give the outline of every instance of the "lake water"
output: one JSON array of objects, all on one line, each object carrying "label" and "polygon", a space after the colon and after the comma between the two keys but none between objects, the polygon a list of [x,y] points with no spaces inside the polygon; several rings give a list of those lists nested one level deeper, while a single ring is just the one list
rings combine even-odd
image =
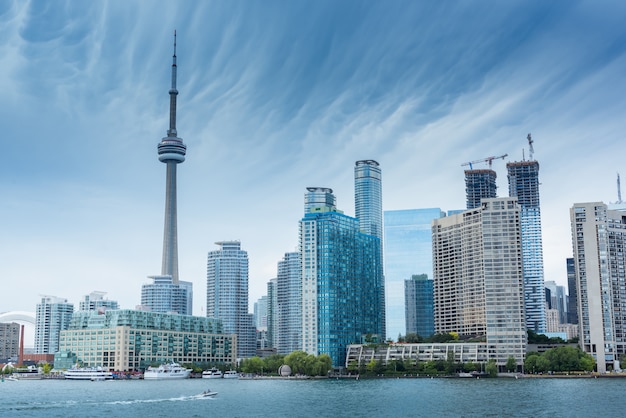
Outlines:
[{"label": "lake water", "polygon": [[[610,378],[559,379],[555,378],[439,379],[418,378],[414,379],[332,380],[228,380],[190,379],[174,381],[112,381],[100,382],[52,380],[5,382],[0,383],[0,417],[213,417],[420,417],[424,416],[465,417],[536,417],[540,416],[563,417],[626,416],[626,408],[623,401],[626,390],[626,379]],[[208,388],[219,393],[215,398],[201,398],[197,395]]]}]

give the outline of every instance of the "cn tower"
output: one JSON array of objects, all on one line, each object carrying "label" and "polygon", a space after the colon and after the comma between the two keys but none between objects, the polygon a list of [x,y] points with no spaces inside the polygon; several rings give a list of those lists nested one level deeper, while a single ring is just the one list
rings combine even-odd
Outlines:
[{"label": "cn tower", "polygon": [[184,162],[186,153],[186,147],[181,138],[177,137],[176,122],[176,105],[178,92],[176,88],[177,69],[176,58],[176,32],[174,32],[174,49],[171,80],[171,89],[169,90],[170,102],[170,122],[166,137],[164,137],[158,145],[158,157],[160,161],[166,164],[166,189],[165,212],[162,269],[161,274],[171,276],[173,284],[179,284],[178,269],[177,228],[177,187],[176,172],[177,164]]}]

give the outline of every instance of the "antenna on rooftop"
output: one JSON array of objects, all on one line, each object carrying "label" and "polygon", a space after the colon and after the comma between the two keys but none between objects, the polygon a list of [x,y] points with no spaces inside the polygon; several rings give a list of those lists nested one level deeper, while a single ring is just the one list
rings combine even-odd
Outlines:
[{"label": "antenna on rooftop", "polygon": [[532,145],[534,141],[533,141],[530,132],[527,137],[529,146],[529,161],[533,161],[533,154],[534,152],[533,145]]},{"label": "antenna on rooftop", "polygon": [[617,203],[621,204],[622,202],[621,192],[620,177],[619,173],[617,173],[617,185],[618,201]]}]

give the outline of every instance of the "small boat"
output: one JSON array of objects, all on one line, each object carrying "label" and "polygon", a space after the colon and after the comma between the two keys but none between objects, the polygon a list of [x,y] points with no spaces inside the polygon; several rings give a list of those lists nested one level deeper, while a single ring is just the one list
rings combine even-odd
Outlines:
[{"label": "small boat", "polygon": [[65,379],[72,380],[89,380],[96,381],[112,379],[113,377],[111,372],[105,370],[100,367],[81,367],[75,366],[64,372]]},{"label": "small boat", "polygon": [[211,368],[213,369],[203,371],[202,376],[202,378],[209,379],[222,378],[223,376],[222,371],[216,368]]},{"label": "small boat", "polygon": [[214,397],[219,393],[209,390],[211,389],[204,391],[200,394],[200,397]]},{"label": "small boat", "polygon": [[238,379],[239,377],[239,373],[235,370],[229,370],[225,372],[224,371],[223,378],[226,379]]},{"label": "small boat", "polygon": [[193,370],[191,369],[184,368],[177,363],[173,362],[162,364],[157,367],[148,367],[143,376],[144,380],[157,379],[181,379],[188,378]]}]

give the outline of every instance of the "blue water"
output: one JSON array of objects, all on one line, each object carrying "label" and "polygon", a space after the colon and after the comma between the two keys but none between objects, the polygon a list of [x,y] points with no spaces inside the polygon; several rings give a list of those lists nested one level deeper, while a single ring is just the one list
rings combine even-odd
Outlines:
[{"label": "blue water", "polygon": [[[110,381],[102,382],[53,380],[6,382],[0,383],[0,417],[180,417],[336,417],[340,416],[361,417],[420,417],[424,416],[463,417],[536,417],[540,416],[565,417],[626,416],[623,396],[626,392],[626,379],[593,378],[577,379],[429,379],[344,380],[226,380],[190,379],[179,381]],[[208,388],[219,393],[216,398],[202,398],[195,396]]]}]

